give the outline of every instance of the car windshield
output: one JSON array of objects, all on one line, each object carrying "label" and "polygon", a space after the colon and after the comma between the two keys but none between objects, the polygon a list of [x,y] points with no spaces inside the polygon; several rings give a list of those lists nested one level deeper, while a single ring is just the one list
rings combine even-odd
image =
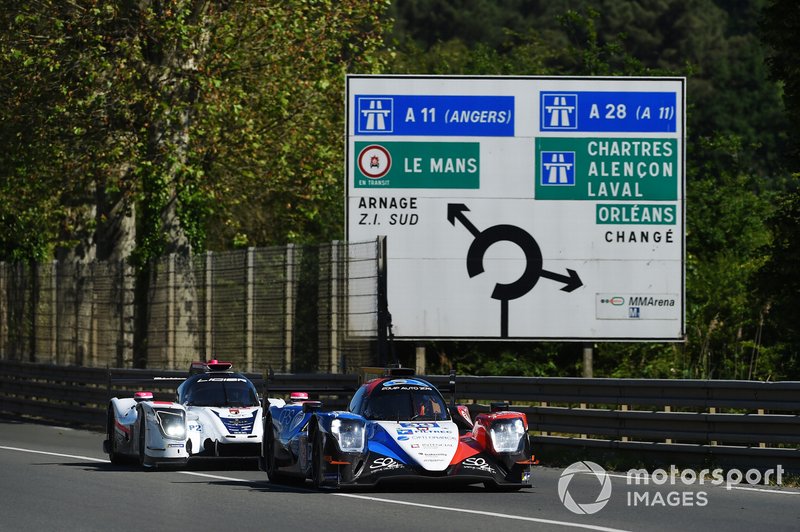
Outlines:
[{"label": "car windshield", "polygon": [[408,421],[413,420],[432,421],[449,419],[448,410],[441,396],[434,391],[404,390],[396,390],[388,391],[384,389],[375,391],[369,398],[364,413],[366,419],[389,421]]},{"label": "car windshield", "polygon": [[185,403],[190,406],[238,407],[250,407],[259,405],[257,394],[249,382],[243,379],[234,377],[224,378],[215,378],[211,377],[198,379],[187,393],[185,399]]}]

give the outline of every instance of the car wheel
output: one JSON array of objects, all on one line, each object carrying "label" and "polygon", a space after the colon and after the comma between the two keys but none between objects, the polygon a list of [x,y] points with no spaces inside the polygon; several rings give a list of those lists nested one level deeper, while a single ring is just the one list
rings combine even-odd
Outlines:
[{"label": "car wheel", "polygon": [[143,410],[140,414],[138,436],[138,454],[139,462],[140,466],[145,467],[145,457],[146,435],[145,433],[146,429],[146,424],[144,421],[144,413]]},{"label": "car wheel", "polygon": [[123,455],[117,452],[117,446],[115,430],[115,420],[113,410],[109,409],[107,421],[107,430],[108,452],[110,462],[114,465],[120,465],[123,461]]},{"label": "car wheel", "polygon": [[141,412],[139,424],[140,429],[138,437],[139,439],[139,463],[142,468],[147,471],[153,471],[157,469],[157,464],[147,465],[145,464],[146,458],[146,454],[145,452],[147,439],[146,436],[147,425],[144,419],[144,412]]},{"label": "car wheel", "polygon": [[267,418],[267,422],[265,423],[263,452],[265,463],[266,461],[265,468],[270,482],[278,483],[283,481],[285,479],[278,470],[275,455],[275,437],[273,428],[271,418]]},{"label": "car wheel", "polygon": [[323,439],[323,435],[321,431],[317,430],[314,437],[312,453],[312,480],[315,488],[319,488],[324,485],[325,477],[324,450]]}]

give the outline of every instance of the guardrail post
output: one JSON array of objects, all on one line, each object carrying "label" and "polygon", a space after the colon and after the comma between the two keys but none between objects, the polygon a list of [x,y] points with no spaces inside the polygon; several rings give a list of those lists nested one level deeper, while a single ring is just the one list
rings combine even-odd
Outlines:
[{"label": "guardrail post", "polygon": [[[621,405],[620,406],[622,412],[626,412],[629,411],[629,405],[625,404]],[[621,436],[621,441],[625,442],[629,441],[629,437],[627,436]]]},{"label": "guardrail post", "polygon": [[[671,406],[668,405],[664,407],[664,412],[667,413],[671,412]],[[666,438],[668,439],[665,439],[665,443],[670,444],[674,441],[670,438]]]},{"label": "guardrail post", "polygon": [[[765,409],[758,409],[756,413],[760,416],[765,414]],[[759,442],[759,448],[764,448],[766,447],[766,443],[762,442]]]},{"label": "guardrail post", "polygon": [[[548,406],[548,402],[546,401],[540,401],[540,406],[542,407],[546,407]],[[548,436],[550,432],[546,431],[541,431],[541,435],[544,436]]]},{"label": "guardrail post", "polygon": [[[715,407],[709,407],[708,411],[710,415],[711,414],[716,414],[717,412],[717,408]],[[715,446],[718,444],[717,440],[711,440],[707,443],[711,446]]]},{"label": "guardrail post", "polygon": [[[587,404],[585,403],[581,403],[580,402],[579,407],[581,410],[585,410],[587,408]],[[587,439],[587,434],[579,434],[579,437],[582,439]]]}]

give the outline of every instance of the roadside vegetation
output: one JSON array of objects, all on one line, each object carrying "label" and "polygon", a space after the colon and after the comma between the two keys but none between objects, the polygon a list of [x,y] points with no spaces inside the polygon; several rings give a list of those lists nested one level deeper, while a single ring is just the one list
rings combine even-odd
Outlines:
[{"label": "roadside vegetation", "polygon": [[[343,238],[344,74],[349,72],[483,75],[686,76],[688,81],[687,260],[687,339],[678,344],[596,344],[593,369],[596,376],[800,380],[800,242],[800,141],[800,76],[796,67],[796,37],[800,29],[800,5],[788,0],[471,0],[293,0],[288,2],[187,0],[123,2],[108,0],[0,0],[0,146],[0,261],[131,259],[143,284],[151,260],[167,252],[186,255],[241,247],[328,241]],[[453,364],[463,373],[507,375],[580,375],[581,344],[448,342],[428,345],[429,371],[444,372]],[[413,346],[400,346],[400,356],[413,357]]]}]

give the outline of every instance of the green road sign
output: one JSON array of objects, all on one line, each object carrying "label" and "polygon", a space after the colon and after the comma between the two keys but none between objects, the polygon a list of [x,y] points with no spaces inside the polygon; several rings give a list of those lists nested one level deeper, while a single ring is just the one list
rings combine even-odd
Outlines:
[{"label": "green road sign", "polygon": [[536,143],[536,175],[535,198],[543,200],[570,200],[677,201],[680,166],[676,139],[654,138],[537,138]]},{"label": "green road sign", "polygon": [[433,189],[478,189],[480,185],[480,143],[474,142],[355,142],[354,146],[355,188],[410,188]]}]

